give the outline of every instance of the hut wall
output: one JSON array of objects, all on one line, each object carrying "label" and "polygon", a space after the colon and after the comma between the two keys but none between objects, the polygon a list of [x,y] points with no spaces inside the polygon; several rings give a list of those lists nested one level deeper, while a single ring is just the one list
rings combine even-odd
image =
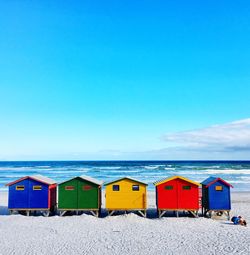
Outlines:
[{"label": "hut wall", "polygon": [[59,184],[58,189],[58,208],[65,209],[77,209],[78,207],[78,198],[77,200],[78,194],[77,196],[78,190],[78,183],[77,179],[72,179],[74,180],[67,181],[61,184]]},{"label": "hut wall", "polygon": [[99,192],[102,192],[101,191],[96,184],[89,182],[79,178],[75,178],[75,179],[65,182],[59,185],[58,203],[58,207],[62,209],[99,209],[101,203],[100,202],[100,197]]},{"label": "hut wall", "polygon": [[32,179],[29,179],[29,208],[49,208],[48,201],[49,186],[47,185]]},{"label": "hut wall", "polygon": [[49,186],[47,185],[32,179],[25,179],[10,186],[9,187],[9,208],[12,209],[34,209],[38,208],[40,209],[49,208],[48,194],[49,190]]},{"label": "hut wall", "polygon": [[161,209],[177,209],[178,207],[178,201],[177,184],[177,180],[175,179],[170,181],[169,181],[156,186],[158,199],[158,208]]},{"label": "hut wall", "polygon": [[95,184],[87,181],[85,180],[79,179],[78,182],[78,208],[81,209],[98,209],[99,207],[99,192],[98,185]]},{"label": "hut wall", "polygon": [[54,208],[56,206],[57,200],[57,185],[55,184],[51,185],[49,187],[49,206],[50,208]]},{"label": "hut wall", "polygon": [[[209,196],[209,209],[212,210],[218,210],[220,209],[229,210],[231,209],[230,194],[230,188],[222,182],[219,181],[214,183],[208,188]],[[222,190],[216,190],[216,186],[222,186]]]},{"label": "hut wall", "polygon": [[202,206],[207,209],[208,207],[209,209],[209,195],[208,188],[206,188],[206,185],[202,185]]},{"label": "hut wall", "polygon": [[174,179],[169,181],[168,181],[157,186],[158,206],[159,209],[198,209],[199,207],[199,191],[198,186],[184,180],[180,179]]},{"label": "hut wall", "polygon": [[199,190],[198,186],[193,184],[193,183],[188,182],[181,179],[178,179],[178,208],[181,209],[199,209]]},{"label": "hut wall", "polygon": [[[106,208],[109,209],[113,210],[118,209],[146,209],[147,205],[146,200],[146,185],[130,180],[126,179],[120,181],[109,184],[106,187]],[[114,185],[119,185],[119,191],[114,191],[113,188]],[[138,186],[139,186],[139,190],[133,190],[133,185]]]},{"label": "hut wall", "polygon": [[9,187],[8,207],[11,209],[18,209],[29,208],[29,183],[28,179],[24,179],[26,180],[23,180],[10,186]]}]

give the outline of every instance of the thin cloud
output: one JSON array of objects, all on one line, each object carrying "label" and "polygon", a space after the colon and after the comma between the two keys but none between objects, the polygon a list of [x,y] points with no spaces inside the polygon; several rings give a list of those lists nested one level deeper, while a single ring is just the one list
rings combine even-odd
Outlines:
[{"label": "thin cloud", "polygon": [[170,144],[174,144],[181,148],[187,147],[191,149],[196,149],[194,148],[210,151],[208,150],[227,151],[239,151],[241,150],[246,151],[250,150],[250,118],[220,125],[216,125],[209,127],[201,129],[180,132],[172,133],[164,135],[163,139]]}]

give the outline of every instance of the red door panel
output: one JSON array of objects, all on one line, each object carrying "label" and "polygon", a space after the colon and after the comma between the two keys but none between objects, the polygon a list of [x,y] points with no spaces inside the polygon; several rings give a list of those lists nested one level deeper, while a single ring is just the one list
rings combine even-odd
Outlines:
[{"label": "red door panel", "polygon": [[161,209],[176,209],[177,207],[177,181],[175,180],[173,180],[162,184],[157,187],[158,191],[158,208]]},{"label": "red door panel", "polygon": [[178,208],[181,209],[198,209],[199,207],[198,191],[198,187],[195,185],[191,183],[179,179],[178,182]]}]

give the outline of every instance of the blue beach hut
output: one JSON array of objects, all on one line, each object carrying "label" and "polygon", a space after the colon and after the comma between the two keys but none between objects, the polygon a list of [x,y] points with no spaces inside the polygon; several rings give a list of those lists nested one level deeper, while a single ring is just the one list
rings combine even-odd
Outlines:
[{"label": "blue beach hut", "polygon": [[202,185],[202,211],[204,216],[208,215],[207,214],[211,217],[214,212],[218,216],[222,216],[222,214],[226,214],[229,220],[230,216],[231,204],[230,189],[234,187],[233,186],[222,179],[217,177],[209,177],[201,183]]},{"label": "blue beach hut", "polygon": [[40,211],[46,216],[48,216],[50,212],[54,210],[56,206],[56,190],[57,186],[55,181],[51,179],[41,175],[35,175],[31,176],[26,176],[10,183],[6,184],[9,188],[8,207],[11,214],[15,211],[24,211],[28,216],[31,211]]}]

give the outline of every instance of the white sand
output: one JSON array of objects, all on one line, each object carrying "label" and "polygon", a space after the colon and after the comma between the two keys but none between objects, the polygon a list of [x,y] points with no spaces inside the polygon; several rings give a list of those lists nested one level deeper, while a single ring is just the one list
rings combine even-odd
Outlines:
[{"label": "white sand", "polygon": [[[216,220],[204,218],[176,217],[165,217],[161,219],[154,218],[155,214],[154,209],[149,210],[150,219],[145,219],[135,214],[119,215],[102,218],[98,218],[88,215],[59,217],[55,216],[47,218],[42,216],[29,217],[18,215],[9,216],[7,209],[7,193],[0,191],[0,254],[85,254],[186,254],[250,254],[250,227],[236,226],[225,220]],[[233,207],[232,214],[242,214],[250,224],[250,193],[232,193]],[[154,193],[149,193],[149,207],[155,209],[155,204]]]}]

